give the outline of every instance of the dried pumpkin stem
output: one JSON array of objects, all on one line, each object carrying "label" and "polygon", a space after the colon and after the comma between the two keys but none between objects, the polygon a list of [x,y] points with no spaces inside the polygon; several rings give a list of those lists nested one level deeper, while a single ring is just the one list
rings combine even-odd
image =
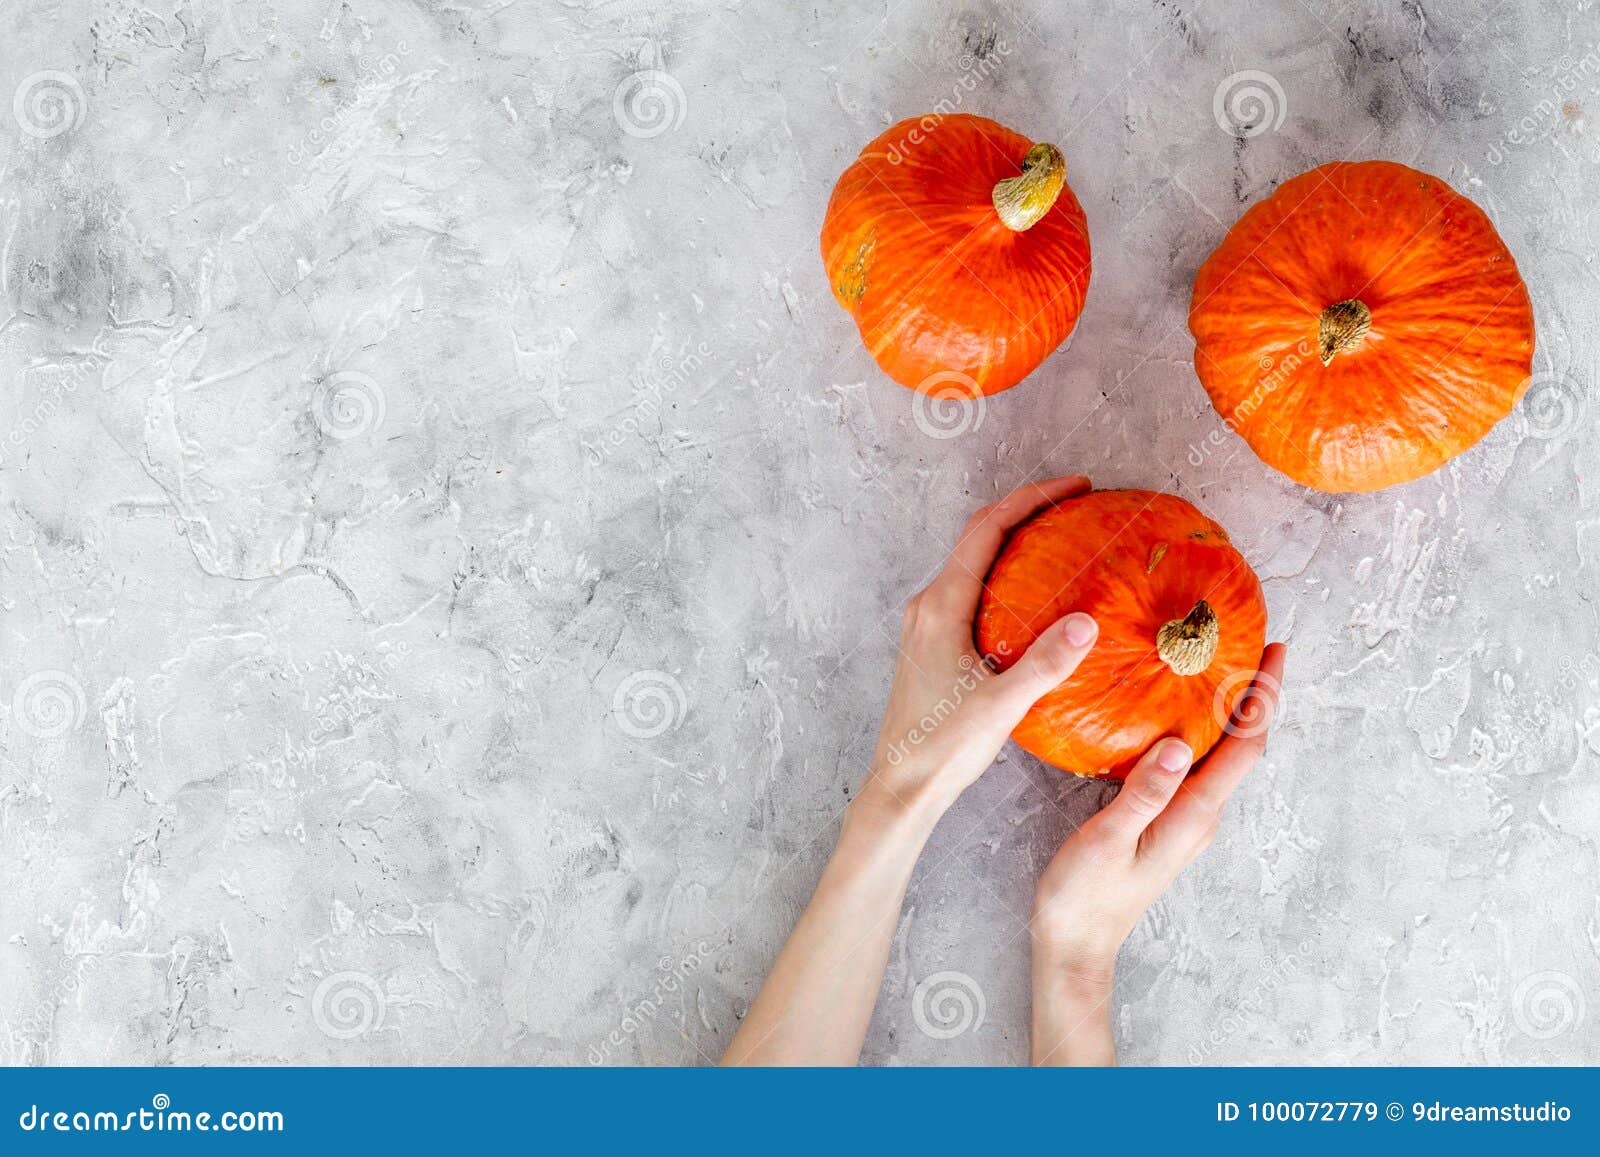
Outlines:
[{"label": "dried pumpkin stem", "polygon": [[1320,315],[1319,330],[1319,344],[1321,361],[1326,367],[1337,353],[1347,353],[1360,345],[1370,329],[1371,310],[1359,299],[1347,299],[1327,306]]},{"label": "dried pumpkin stem", "polygon": [[1158,655],[1177,675],[1187,676],[1197,674],[1207,669],[1213,660],[1218,646],[1220,632],[1218,619],[1209,604],[1203,599],[1196,602],[1186,618],[1170,620],[1159,629],[1156,641]]},{"label": "dried pumpkin stem", "polygon": [[992,197],[994,207],[1002,222],[1013,231],[1023,232],[1042,220],[1055,203],[1065,183],[1065,163],[1063,154],[1053,144],[1041,143],[1033,146],[1023,159],[1021,175],[1000,180],[994,187]]}]

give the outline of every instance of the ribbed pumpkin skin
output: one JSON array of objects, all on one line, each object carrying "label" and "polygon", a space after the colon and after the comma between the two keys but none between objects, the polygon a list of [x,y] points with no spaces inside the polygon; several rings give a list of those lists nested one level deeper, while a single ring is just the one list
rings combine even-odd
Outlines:
[{"label": "ribbed pumpkin skin", "polygon": [[[992,394],[1015,385],[1070,335],[1081,313],[1091,271],[1087,223],[1072,190],[1066,186],[1045,217],[1026,231],[1014,232],[999,219],[992,201],[995,183],[1017,175],[1032,142],[989,119],[958,113],[924,128],[931,117],[900,122],[867,146],[836,183],[820,234],[822,256],[835,297],[855,319],[867,348],[882,370],[901,385],[931,393],[950,378],[928,383],[938,373],[970,377],[981,393]],[[922,135],[918,143],[906,143],[914,131]]]},{"label": "ribbed pumpkin skin", "polygon": [[[1100,637],[1084,662],[1066,682],[1037,702],[1011,736],[1020,746],[1042,759],[1074,774],[1122,779],[1152,743],[1167,735],[1182,737],[1200,758],[1214,746],[1262,658],[1267,612],[1258,579],[1221,527],[1176,496],[1137,490],[1098,491],[1049,507],[1013,533],[989,574],[976,625],[977,647],[1003,670],[1016,662],[1040,633],[1065,614],[1083,610],[1098,620]],[[1158,657],[1155,642],[1163,623],[1183,617],[1203,598],[1214,609],[1220,628],[1217,652],[1209,667],[1196,675],[1180,676]]]},{"label": "ribbed pumpkin skin", "polygon": [[[1198,272],[1189,316],[1198,375],[1217,409],[1264,461],[1302,484],[1327,492],[1369,491],[1422,477],[1475,444],[1516,405],[1530,377],[1534,338],[1531,302],[1514,260],[1483,211],[1437,178],[1394,162],[1330,163],[1294,178],[1244,215]],[[1322,363],[1318,350],[1319,317],[1326,306],[1357,298],[1371,309],[1371,329],[1358,347]]]}]

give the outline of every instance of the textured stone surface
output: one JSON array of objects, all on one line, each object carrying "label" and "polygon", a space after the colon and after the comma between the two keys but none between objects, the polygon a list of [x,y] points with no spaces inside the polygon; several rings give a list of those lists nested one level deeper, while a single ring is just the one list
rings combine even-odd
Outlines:
[{"label": "textured stone surface", "polygon": [[[1288,713],[1210,853],[1149,914],[1126,949],[1114,1017],[1127,1062],[1600,1062],[1600,644],[1594,386],[1600,15],[1580,3],[848,3],[156,3],[21,2],[0,10],[0,743],[0,1055],[11,1062],[702,1062],[724,1046],[810,887],[873,742],[903,600],[937,568],[968,510],[1028,479],[1066,472],[1181,493],[1228,526],[1266,582],[1274,637],[1289,640]],[[1194,378],[1184,313],[1195,268],[1245,207],[1317,162],[1390,157],[1443,176],[1490,212],[1522,266],[1538,312],[1537,395],[1478,448],[1434,477],[1378,494],[1334,499],[1270,473],[1218,420]],[[823,281],[815,240],[833,178],[885,126],[947,101],[1061,145],[1093,232],[1096,277],[1074,342],[951,438],[873,367]],[[941,826],[913,884],[866,1054],[871,1063],[1019,1062],[1026,1057],[1025,913],[1035,875],[1063,834],[1106,796],[1010,752]]]}]

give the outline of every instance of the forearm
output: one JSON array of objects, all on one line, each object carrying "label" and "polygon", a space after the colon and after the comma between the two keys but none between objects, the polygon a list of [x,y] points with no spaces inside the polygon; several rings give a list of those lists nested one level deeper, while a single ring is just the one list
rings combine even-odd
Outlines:
[{"label": "forearm", "polygon": [[1116,1064],[1115,1046],[1110,1024],[1111,968],[1097,969],[1089,975],[1036,948],[1033,956],[1032,1062],[1040,1066],[1103,1066]]},{"label": "forearm", "polygon": [[723,1064],[810,1065],[851,1065],[857,1063],[883,977],[911,871],[932,827],[932,818],[853,807],[847,817],[836,849],[811,900],[780,953],[775,964],[724,1057]]}]

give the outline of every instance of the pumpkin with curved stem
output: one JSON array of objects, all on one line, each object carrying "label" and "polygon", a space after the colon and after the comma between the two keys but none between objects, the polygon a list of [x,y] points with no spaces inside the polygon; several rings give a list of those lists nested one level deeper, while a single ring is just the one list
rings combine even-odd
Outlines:
[{"label": "pumpkin with curved stem", "polygon": [[1263,460],[1302,484],[1328,492],[1369,491],[1421,477],[1471,447],[1512,410],[1529,384],[1534,337],[1531,301],[1512,257],[1484,212],[1438,179],[1398,163],[1331,163],[1294,178],[1246,213],[1198,271],[1189,316],[1198,375],[1218,411]]},{"label": "pumpkin with curved stem", "polygon": [[993,121],[967,114],[900,122],[869,144],[836,182],[821,233],[822,256],[836,300],[855,318],[863,341],[878,365],[898,383],[928,393],[948,393],[953,381],[971,395],[995,393],[1016,384],[1070,335],[1081,313],[1092,267],[1085,216],[1065,179],[1065,160],[1055,145],[1034,143]]},{"label": "pumpkin with curved stem", "polygon": [[1141,490],[1096,491],[1046,509],[1014,531],[988,575],[975,629],[978,648],[1002,671],[1016,661],[1047,627],[1073,610],[1087,612],[1099,622],[1099,639],[1074,675],[1038,701],[1011,735],[1019,745],[1044,760],[1078,775],[1123,778],[1149,746],[1168,734],[1185,739],[1198,759],[1214,746],[1250,685],[1264,649],[1266,613],[1259,581],[1221,527],[1179,497]]}]

